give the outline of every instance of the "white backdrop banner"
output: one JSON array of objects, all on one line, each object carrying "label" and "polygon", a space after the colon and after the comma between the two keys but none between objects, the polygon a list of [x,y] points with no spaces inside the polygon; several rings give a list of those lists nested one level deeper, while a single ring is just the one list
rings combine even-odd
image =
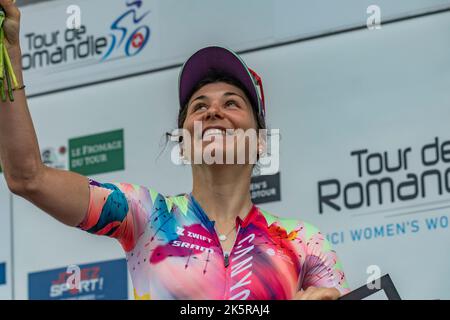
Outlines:
[{"label": "white backdrop banner", "polygon": [[0,300],[5,299],[12,299],[12,268],[13,268],[11,256],[12,251],[11,244],[11,219],[10,194],[5,181],[2,176],[2,180],[0,183],[0,217],[1,221],[0,226]]},{"label": "white backdrop banner", "polygon": [[226,1],[192,0],[188,1],[168,0],[58,0],[23,7],[21,39],[27,93],[31,95],[44,93],[150,71],[182,63],[193,52],[206,45],[221,44],[238,51],[249,50],[282,42],[365,25],[369,22],[379,22],[450,7],[450,0],[403,0],[399,1],[379,0],[375,9],[369,0],[349,0],[341,1],[317,0],[313,6],[309,0],[234,0]]},{"label": "white backdrop banner", "polygon": [[[375,31],[364,30],[243,54],[244,60],[262,76],[266,93],[269,127],[280,129],[280,201],[264,203],[261,207],[277,215],[305,220],[317,226],[327,235],[341,259],[351,287],[355,288],[365,283],[371,275],[389,273],[403,298],[416,299],[450,299],[450,251],[448,247],[450,236],[448,223],[450,208],[450,134],[448,122],[450,118],[450,84],[449,43],[450,17],[449,12],[391,24]],[[46,152],[49,162],[62,169],[75,165],[102,182],[122,181],[144,185],[169,195],[191,191],[191,168],[176,166],[170,161],[170,151],[160,155],[163,134],[176,126],[178,68],[33,98],[29,101],[42,152]],[[14,197],[14,229],[15,290],[17,298],[28,298],[27,274],[67,265],[123,258],[123,251],[114,240],[90,235],[62,225],[25,200]],[[76,165],[82,156],[100,160],[109,159],[110,153],[121,157],[117,163],[95,163],[95,167],[80,167]],[[82,154],[75,150],[90,149],[106,141],[117,147],[107,152]],[[74,79],[89,79],[98,67],[73,69]],[[30,84],[40,85],[37,77]],[[113,66],[113,60],[102,67]]]}]

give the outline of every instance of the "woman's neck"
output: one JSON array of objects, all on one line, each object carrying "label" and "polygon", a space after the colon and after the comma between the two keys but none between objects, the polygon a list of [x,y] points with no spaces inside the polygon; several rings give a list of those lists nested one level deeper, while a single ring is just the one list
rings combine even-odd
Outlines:
[{"label": "woman's neck", "polygon": [[252,207],[252,203],[250,193],[250,184],[252,169],[251,165],[201,165],[192,167],[193,175],[193,189],[192,193],[210,219],[221,225],[226,225],[234,222],[237,216],[240,216],[243,220]]}]

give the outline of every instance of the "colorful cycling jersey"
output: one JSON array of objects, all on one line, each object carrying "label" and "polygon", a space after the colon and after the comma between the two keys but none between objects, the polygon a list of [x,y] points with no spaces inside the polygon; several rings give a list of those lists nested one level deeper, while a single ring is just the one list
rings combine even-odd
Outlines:
[{"label": "colorful cycling jersey", "polygon": [[169,197],[164,196],[153,190],[137,185],[125,183],[99,183],[89,178],[90,198],[88,211],[85,219],[78,227],[91,233],[113,237],[120,242],[126,253],[128,266],[134,287],[135,299],[194,299],[198,300],[291,299],[299,290],[311,287],[335,287],[343,294],[349,291],[343,271],[335,252],[331,250],[329,243],[315,227],[305,222],[277,217],[255,206],[251,210],[244,219],[236,218],[237,236],[229,258],[223,253],[214,225],[191,194]]}]

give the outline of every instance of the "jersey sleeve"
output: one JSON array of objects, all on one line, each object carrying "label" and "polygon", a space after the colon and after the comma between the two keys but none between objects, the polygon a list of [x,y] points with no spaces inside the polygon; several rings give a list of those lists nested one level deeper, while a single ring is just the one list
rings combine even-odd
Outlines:
[{"label": "jersey sleeve", "polygon": [[306,243],[306,256],[303,264],[302,281],[301,288],[305,290],[311,286],[316,287],[335,288],[339,290],[342,296],[350,291],[343,269],[342,265],[336,253],[331,247],[330,243],[322,233],[315,227],[305,222],[303,226],[304,227]]},{"label": "jersey sleeve", "polygon": [[157,194],[154,191],[138,185],[126,183],[101,183],[89,178],[89,203],[87,212],[85,218],[77,227],[92,234],[108,236],[118,240],[126,252],[131,251],[135,246],[138,239],[144,232],[148,223],[153,207],[152,195]]}]

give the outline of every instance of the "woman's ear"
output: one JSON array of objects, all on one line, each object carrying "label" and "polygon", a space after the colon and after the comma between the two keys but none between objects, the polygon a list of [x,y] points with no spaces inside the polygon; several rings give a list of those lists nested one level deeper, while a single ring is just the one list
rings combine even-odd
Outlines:
[{"label": "woman's ear", "polygon": [[184,145],[181,141],[179,144],[179,155],[181,162],[181,163],[185,165],[189,163],[187,157],[185,156],[185,152]]},{"label": "woman's ear", "polygon": [[261,129],[260,131],[259,129],[258,140],[258,159],[265,156],[267,153],[267,130],[265,129]]},{"label": "woman's ear", "polygon": [[184,145],[182,137],[179,137],[179,142],[180,156],[183,160],[184,158]]}]

